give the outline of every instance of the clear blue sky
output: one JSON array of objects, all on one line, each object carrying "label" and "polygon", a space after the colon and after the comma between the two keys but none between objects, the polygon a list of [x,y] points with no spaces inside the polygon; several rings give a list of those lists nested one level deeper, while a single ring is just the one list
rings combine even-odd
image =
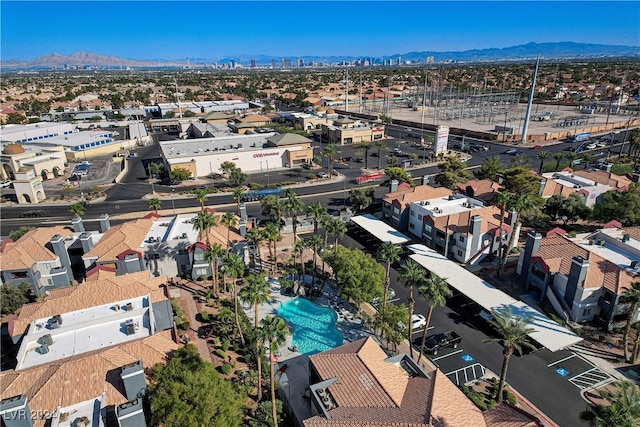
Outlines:
[{"label": "clear blue sky", "polygon": [[519,1],[424,2],[366,1],[347,2],[331,1],[241,1],[221,2],[199,1],[66,1],[2,1],[1,6],[1,59],[32,59],[55,52],[66,56],[74,52],[89,52],[132,59],[168,59],[201,58],[213,60],[241,55],[268,55],[290,57],[317,55],[385,56],[415,51],[458,51],[472,49],[499,48],[532,42],[554,42],[567,41],[619,45],[640,46],[640,2],[552,1],[523,2]]}]

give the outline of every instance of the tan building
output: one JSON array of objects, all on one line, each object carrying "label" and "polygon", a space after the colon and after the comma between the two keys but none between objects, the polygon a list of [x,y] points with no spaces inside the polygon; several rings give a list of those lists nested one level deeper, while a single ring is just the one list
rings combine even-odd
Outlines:
[{"label": "tan building", "polygon": [[0,173],[3,179],[15,180],[15,175],[20,169],[27,170],[31,170],[43,180],[50,179],[64,175],[65,154],[62,146],[39,147],[26,149],[21,144],[9,144],[4,147],[0,160],[2,167]]},{"label": "tan building", "polygon": [[347,118],[337,118],[330,124],[323,124],[321,127],[321,136],[324,141],[340,145],[356,144],[366,142],[371,142],[383,139],[385,135],[385,129],[383,125],[375,124],[370,125],[363,122],[357,121]]}]

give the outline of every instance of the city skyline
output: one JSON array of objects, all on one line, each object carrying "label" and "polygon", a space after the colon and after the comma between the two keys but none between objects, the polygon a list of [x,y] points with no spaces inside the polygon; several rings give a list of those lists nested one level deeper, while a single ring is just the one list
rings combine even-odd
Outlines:
[{"label": "city skyline", "polygon": [[[181,60],[185,58],[214,60],[243,55],[294,56],[390,56],[415,51],[446,52],[508,47],[520,44],[554,42],[571,42],[626,46],[640,46],[640,2],[613,2],[580,1],[562,2],[479,2],[389,2],[301,2],[245,1],[217,2],[201,1],[187,2],[163,1],[159,2],[85,1],[58,2],[38,1],[2,1],[2,60],[30,60],[52,53],[66,55],[80,51],[140,60]],[[615,11],[616,18],[593,23],[604,11]]]}]

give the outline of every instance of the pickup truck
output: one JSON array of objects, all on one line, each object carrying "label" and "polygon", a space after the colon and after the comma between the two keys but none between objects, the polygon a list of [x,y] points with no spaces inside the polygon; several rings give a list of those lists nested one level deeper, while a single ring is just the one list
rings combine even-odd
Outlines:
[{"label": "pickup truck", "polygon": [[458,344],[462,341],[462,337],[454,331],[450,331],[448,332],[440,333],[427,338],[425,345],[425,351],[430,353],[437,356],[439,349],[450,346],[457,349]]}]

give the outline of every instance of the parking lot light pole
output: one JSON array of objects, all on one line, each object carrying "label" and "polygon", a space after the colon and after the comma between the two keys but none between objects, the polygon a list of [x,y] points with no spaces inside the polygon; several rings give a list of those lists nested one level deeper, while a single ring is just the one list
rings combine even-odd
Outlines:
[{"label": "parking lot light pole", "polygon": [[82,187],[82,176],[80,175],[78,175],[78,179],[79,187],[81,195],[81,200],[84,201],[85,199]]},{"label": "parking lot light pole", "polygon": [[173,213],[174,217],[176,214],[174,198],[175,193],[175,189],[172,189],[171,192],[171,198]]}]

